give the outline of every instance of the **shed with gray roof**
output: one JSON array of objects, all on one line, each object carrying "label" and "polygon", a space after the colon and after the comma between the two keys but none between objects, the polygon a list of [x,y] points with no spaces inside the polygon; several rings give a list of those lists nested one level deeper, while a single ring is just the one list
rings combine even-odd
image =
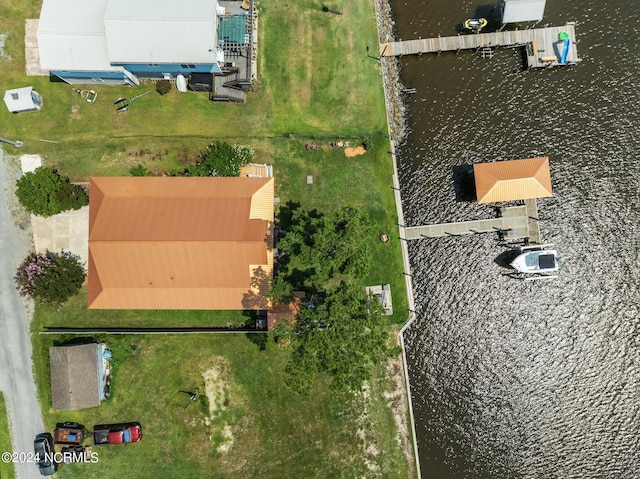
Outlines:
[{"label": "shed with gray roof", "polygon": [[97,407],[104,398],[105,374],[104,360],[103,358],[104,344],[90,343],[90,344],[56,346],[50,348],[50,359],[51,381],[52,403],[53,409],[62,410],[72,410]]}]

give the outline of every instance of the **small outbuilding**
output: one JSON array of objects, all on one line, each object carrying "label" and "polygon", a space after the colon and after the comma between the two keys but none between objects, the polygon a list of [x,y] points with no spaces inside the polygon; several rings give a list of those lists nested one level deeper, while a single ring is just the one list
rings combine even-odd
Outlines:
[{"label": "small outbuilding", "polygon": [[545,8],[546,0],[501,0],[498,5],[501,21],[502,24],[527,22],[538,22],[542,20]]},{"label": "small outbuilding", "polygon": [[19,113],[40,110],[42,106],[42,101],[40,95],[30,86],[21,88],[9,90],[6,91],[4,97],[4,101],[9,111],[13,113]]},{"label": "small outbuilding", "polygon": [[109,364],[105,357],[105,343],[90,343],[88,344],[56,346],[50,348],[50,357],[52,408],[58,410],[75,410],[100,406],[101,400],[105,398],[105,393],[108,389],[110,381],[110,371]]}]

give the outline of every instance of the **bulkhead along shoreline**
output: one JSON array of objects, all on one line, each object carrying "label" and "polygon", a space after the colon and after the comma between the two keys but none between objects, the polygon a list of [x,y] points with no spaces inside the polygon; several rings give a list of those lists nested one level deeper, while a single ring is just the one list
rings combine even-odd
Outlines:
[{"label": "bulkhead along shoreline", "polygon": [[[421,472],[410,388],[406,353],[403,336],[404,332],[414,320],[414,308],[413,291],[410,274],[410,265],[407,245],[406,241],[401,241],[402,252],[409,309],[407,321],[398,333],[398,341],[402,350],[402,361],[397,363],[396,373],[393,375],[397,398],[392,405],[405,455],[410,464],[409,477],[421,478]],[[401,226],[404,222],[404,216],[401,199],[395,145],[400,145],[405,141],[408,130],[407,125],[406,110],[402,97],[404,89],[400,79],[401,64],[398,58],[379,56],[383,81],[386,110],[390,141],[390,152],[393,165],[393,183],[398,222]],[[385,0],[376,0],[375,5],[379,43],[386,43],[394,41],[396,37],[395,26],[389,2]],[[400,226],[400,238],[405,227]]]}]

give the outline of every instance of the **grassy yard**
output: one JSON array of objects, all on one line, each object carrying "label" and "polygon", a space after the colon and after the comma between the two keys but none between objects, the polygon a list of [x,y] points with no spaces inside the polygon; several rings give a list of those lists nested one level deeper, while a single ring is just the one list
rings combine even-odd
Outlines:
[{"label": "grassy yard", "polygon": [[[348,204],[365,210],[377,223],[370,242],[376,262],[364,284],[391,283],[395,315],[389,318],[390,329],[407,318],[407,306],[396,222],[382,85],[378,61],[369,57],[367,48],[378,51],[373,3],[369,0],[347,1],[343,15],[321,11],[324,4],[336,13],[342,9],[340,0],[260,1],[259,81],[244,105],[209,102],[205,93],[170,93],[162,97],[154,92],[136,101],[128,112],[117,114],[112,102],[120,96],[134,96],[155,87],[148,83],[136,88],[93,87],[99,94],[95,104],[86,103],[69,85],[24,75],[24,19],[39,17],[40,0],[0,0],[0,35],[4,35],[4,50],[0,52],[1,90],[31,85],[43,95],[44,107],[40,112],[14,115],[0,107],[0,136],[25,142],[21,152],[38,154],[76,182],[92,176],[126,174],[131,166],[143,162],[153,171],[173,170],[192,162],[211,140],[218,139],[250,145],[256,150],[256,161],[273,164],[279,203],[298,202],[303,208],[325,210]],[[71,338],[37,334],[46,326],[216,326],[243,323],[248,317],[240,312],[156,311],[88,311],[85,290],[59,311],[38,307],[32,324],[35,372],[46,425],[51,429],[56,422],[70,420],[90,425],[113,421],[141,421],[145,433],[141,444],[97,448],[99,464],[62,466],[60,478],[91,477],[182,477],[242,478],[251,477],[407,477],[409,467],[397,440],[397,429],[384,393],[393,388],[385,371],[378,371],[368,393],[354,397],[336,397],[320,382],[308,402],[300,399],[283,387],[283,368],[290,351],[277,346],[270,337],[250,338],[244,335],[146,336],[101,336],[114,351],[113,395],[98,408],[68,412],[51,410],[48,349]],[[349,158],[329,144],[336,139],[347,139],[355,145],[371,139],[373,146],[365,155]],[[199,388],[199,400],[183,411],[188,396],[177,391]],[[384,231],[393,240],[383,245],[378,238]],[[321,149],[307,152],[304,145],[317,142]],[[313,175],[313,185],[306,184],[307,175]]]},{"label": "grassy yard", "polygon": [[[11,440],[9,424],[5,400],[3,395],[0,391],[0,453],[9,452],[13,451]],[[12,463],[5,463],[4,461],[0,461],[0,479],[13,479],[15,476],[15,470]]]},{"label": "grassy yard", "polygon": [[[73,420],[89,426],[107,421],[140,421],[143,426],[143,441],[134,445],[93,447],[100,457],[97,464],[62,466],[60,477],[79,478],[120,477],[129,473],[140,479],[153,478],[162,470],[163,477],[197,478],[370,477],[376,468],[378,477],[406,477],[407,465],[397,444],[395,431],[383,393],[389,385],[384,376],[373,381],[370,398],[334,398],[321,383],[308,401],[303,401],[283,387],[283,366],[289,352],[276,346],[270,339],[262,348],[242,336],[199,336],[185,338],[177,336],[167,337],[126,336],[105,338],[114,353],[114,377],[111,396],[98,408],[70,412],[45,410],[45,423],[51,431],[56,421]],[[35,366],[39,372],[47,369],[45,352],[55,339],[50,336],[37,335],[34,339],[34,355],[43,362]],[[41,404],[51,404],[48,374],[37,374]],[[189,398],[179,390],[193,391],[198,388],[198,400],[183,410]],[[362,452],[370,445],[374,445],[369,455]]]},{"label": "grassy yard", "polygon": [[258,83],[256,90],[243,105],[210,102],[205,93],[180,94],[175,89],[162,97],[155,92],[136,101],[127,113],[116,113],[112,101],[121,96],[131,97],[155,88],[152,83],[136,87],[92,86],[98,93],[98,100],[92,104],[86,102],[65,83],[49,81],[48,77],[26,77],[24,71],[24,18],[38,18],[40,2],[28,0],[0,0],[0,34],[6,35],[4,51],[0,59],[3,73],[0,84],[4,89],[32,85],[43,97],[43,110],[33,113],[14,115],[0,107],[0,131],[3,137],[24,141],[24,153],[42,154],[48,163],[56,165],[74,180],[84,180],[90,175],[112,175],[126,173],[131,165],[143,159],[161,170],[190,160],[213,139],[230,139],[250,143],[258,139],[280,137],[322,138],[378,136],[386,134],[386,121],[378,62],[368,56],[366,47],[377,45],[375,18],[370,0],[349,2],[344,15],[322,12],[322,0],[303,0],[291,3],[269,0],[260,2],[260,22]]},{"label": "grassy yard", "polygon": [[85,285],[77,296],[73,297],[59,310],[36,305],[36,316],[43,319],[42,324],[51,327],[66,327],[73,326],[86,328],[91,327],[101,328],[106,327],[174,327],[178,326],[187,327],[236,327],[242,325],[250,319],[249,313],[238,311],[210,311],[204,310],[184,311],[162,310],[87,310],[87,289]]}]

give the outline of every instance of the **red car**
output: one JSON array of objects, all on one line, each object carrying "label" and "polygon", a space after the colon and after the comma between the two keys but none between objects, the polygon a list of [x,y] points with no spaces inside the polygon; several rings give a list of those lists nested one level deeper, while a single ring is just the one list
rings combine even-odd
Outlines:
[{"label": "red car", "polygon": [[139,442],[142,438],[142,432],[141,425],[136,422],[131,422],[129,423],[123,423],[99,425],[95,425],[93,431],[94,445],[101,445],[124,444]]}]

